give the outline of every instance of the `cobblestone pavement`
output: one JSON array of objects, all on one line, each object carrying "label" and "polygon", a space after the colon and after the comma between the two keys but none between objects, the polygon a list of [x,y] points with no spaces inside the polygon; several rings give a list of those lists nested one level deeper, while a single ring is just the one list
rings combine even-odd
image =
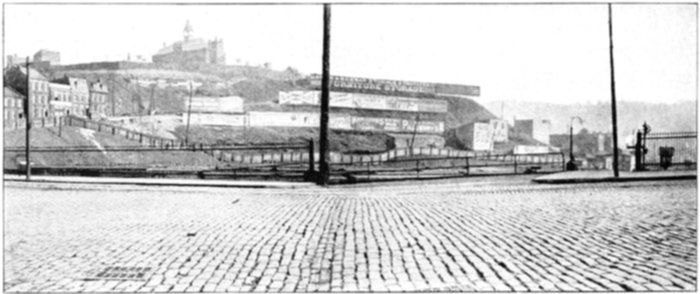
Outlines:
[{"label": "cobblestone pavement", "polygon": [[[348,187],[256,190],[77,185],[5,183],[5,276],[5,291],[100,292],[350,291],[625,291],[696,290],[697,244],[696,226],[697,204],[697,181],[565,185],[547,186],[501,182],[473,184],[466,180]],[[111,280],[95,278],[100,271],[113,267],[149,267],[143,280]]]}]

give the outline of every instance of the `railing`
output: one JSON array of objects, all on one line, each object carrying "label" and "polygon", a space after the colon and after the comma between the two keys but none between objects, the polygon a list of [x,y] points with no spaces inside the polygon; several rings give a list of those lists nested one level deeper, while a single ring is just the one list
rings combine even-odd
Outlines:
[{"label": "railing", "polygon": [[378,181],[396,179],[409,179],[458,177],[480,175],[500,175],[530,173],[542,173],[557,172],[565,170],[565,153],[558,152],[556,153],[519,154],[483,154],[459,157],[398,158],[393,160],[384,162],[344,163],[332,163],[331,168],[331,175],[341,182]]},{"label": "railing", "polygon": [[697,132],[671,132],[667,133],[653,133],[646,136],[645,145],[648,151],[644,156],[644,168],[651,168],[664,167],[662,159],[662,152],[671,155],[669,159],[666,163],[671,165],[666,167],[687,168],[695,168],[697,163]]}]

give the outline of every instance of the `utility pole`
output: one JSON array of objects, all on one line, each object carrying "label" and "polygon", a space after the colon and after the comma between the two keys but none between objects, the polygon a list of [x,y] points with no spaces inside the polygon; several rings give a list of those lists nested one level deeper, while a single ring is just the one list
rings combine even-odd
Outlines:
[{"label": "utility pole", "polygon": [[614,177],[617,178],[619,177],[618,157],[618,146],[617,123],[616,107],[615,84],[614,70],[613,47],[613,37],[612,14],[612,10],[611,3],[608,3],[609,25],[609,33],[610,55],[611,82],[611,87],[612,99],[611,103],[612,109],[613,145],[613,163]]},{"label": "utility pole", "polygon": [[29,56],[26,59],[26,82],[27,86],[26,97],[24,107],[26,124],[25,145],[26,174],[26,180],[29,181],[31,180],[31,172],[30,149],[30,138],[31,120],[30,109],[31,111],[30,100],[30,92],[31,90],[30,77]]},{"label": "utility pole", "polygon": [[329,177],[328,152],[328,132],[329,110],[330,69],[330,32],[331,10],[330,4],[326,3],[324,5],[324,17],[323,40],[322,71],[321,104],[320,129],[319,152],[319,170],[320,174],[318,180],[318,184],[324,186],[328,184]]}]

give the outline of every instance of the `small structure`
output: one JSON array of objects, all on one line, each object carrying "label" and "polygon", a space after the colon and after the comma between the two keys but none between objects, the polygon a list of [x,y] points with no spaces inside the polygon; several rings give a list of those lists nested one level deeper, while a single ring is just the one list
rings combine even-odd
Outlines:
[{"label": "small structure", "polygon": [[516,133],[524,134],[531,137],[540,142],[549,145],[550,135],[551,121],[544,119],[526,119],[520,120],[516,119],[514,122],[514,128]]}]

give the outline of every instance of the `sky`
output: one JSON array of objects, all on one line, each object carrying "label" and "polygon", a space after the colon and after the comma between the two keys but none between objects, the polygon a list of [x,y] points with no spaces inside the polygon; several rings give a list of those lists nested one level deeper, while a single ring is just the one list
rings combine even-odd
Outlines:
[{"label": "sky", "polygon": [[[361,77],[477,85],[481,87],[481,96],[476,100],[509,100],[560,103],[593,103],[611,100],[608,25],[608,6],[603,4],[515,5],[468,4],[428,5],[337,5],[332,5],[331,34],[331,74]],[[306,74],[321,72],[322,39],[322,5],[152,5],[4,4],[4,54],[32,55],[41,48],[60,51],[62,64],[127,59],[127,55],[142,55],[148,58],[164,46],[182,39],[185,23],[189,20],[197,37],[223,39],[227,63],[272,64],[272,68],[281,69],[291,66]],[[697,99],[697,6],[693,4],[616,4],[612,10],[616,90],[617,100],[663,103]]]}]

